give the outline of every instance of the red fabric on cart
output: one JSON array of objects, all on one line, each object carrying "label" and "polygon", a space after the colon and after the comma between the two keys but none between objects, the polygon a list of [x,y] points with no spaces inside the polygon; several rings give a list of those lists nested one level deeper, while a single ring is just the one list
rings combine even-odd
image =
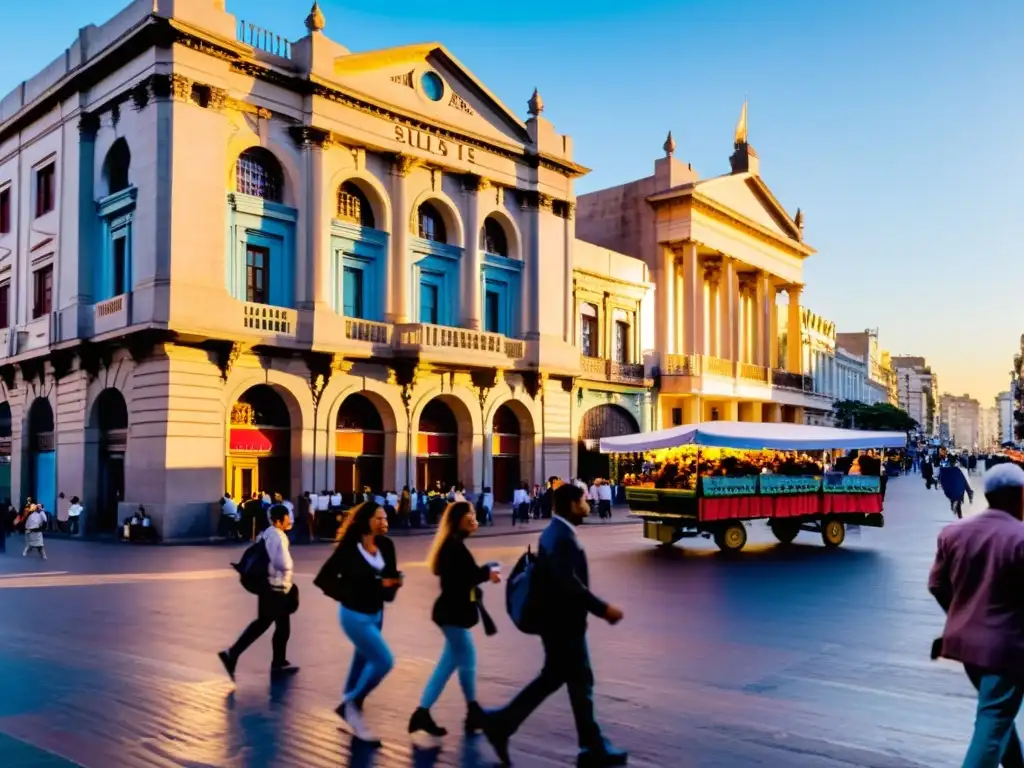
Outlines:
[{"label": "red fabric on cart", "polygon": [[784,518],[788,517],[811,516],[820,514],[821,506],[821,494],[813,494],[787,495],[774,497],[774,517]]},{"label": "red fabric on cart", "polygon": [[714,521],[732,519],[751,519],[772,517],[773,513],[772,497],[760,496],[735,496],[731,497],[719,497],[711,498],[705,497],[700,499],[699,516],[700,521]]},{"label": "red fabric on cart", "polygon": [[880,514],[882,510],[882,503],[880,494],[824,494],[824,512],[829,513],[851,513]]}]

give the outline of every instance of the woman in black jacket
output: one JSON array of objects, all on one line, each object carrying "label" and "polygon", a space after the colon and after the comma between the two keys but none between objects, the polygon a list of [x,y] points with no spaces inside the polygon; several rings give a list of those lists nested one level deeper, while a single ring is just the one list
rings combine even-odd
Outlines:
[{"label": "woman in black jacket", "polygon": [[457,501],[448,505],[443,514],[428,561],[431,571],[440,578],[441,592],[434,605],[432,617],[445,636],[444,651],[422,695],[419,707],[410,718],[409,733],[423,731],[432,736],[443,736],[448,732],[433,720],[430,709],[439,698],[452,674],[458,669],[460,684],[467,703],[466,732],[473,733],[482,729],[483,713],[476,699],[476,668],[475,649],[470,629],[483,617],[486,634],[495,633],[494,626],[482,605],[482,594],[479,585],[487,581],[497,583],[502,580],[496,564],[477,565],[465,539],[477,530],[478,523],[473,505],[465,501]]},{"label": "woman in black jacket", "polygon": [[398,571],[394,546],[387,536],[388,524],[385,510],[373,501],[368,501],[351,510],[338,534],[338,545],[317,578],[317,585],[340,603],[340,624],[355,648],[341,703],[335,712],[351,727],[356,738],[375,745],[380,744],[366,726],[362,714],[364,700],[393,668],[394,658],[381,633],[384,603],[392,601],[402,584],[402,574]]}]

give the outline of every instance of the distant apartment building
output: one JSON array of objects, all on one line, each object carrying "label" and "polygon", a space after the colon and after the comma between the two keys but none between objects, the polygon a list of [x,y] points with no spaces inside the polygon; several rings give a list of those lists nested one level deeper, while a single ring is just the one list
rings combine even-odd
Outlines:
[{"label": "distant apartment building", "polygon": [[893,356],[892,365],[896,379],[899,407],[906,411],[919,424],[923,434],[934,437],[938,437],[939,429],[938,408],[939,404],[938,387],[938,377],[927,364],[925,358],[920,356]]},{"label": "distant apartment building", "polygon": [[967,395],[957,396],[945,392],[940,399],[940,417],[941,421],[940,434],[957,448],[969,450],[979,447],[981,435],[981,409],[979,401]]},{"label": "distant apartment building", "polygon": [[896,404],[896,388],[895,375],[888,358],[888,354],[879,347],[878,329],[867,329],[860,332],[836,333],[836,347],[846,351],[848,357],[860,358],[865,369],[865,379],[862,397],[851,398],[872,404],[884,402]]},{"label": "distant apartment building", "polygon": [[997,404],[992,406],[982,407],[979,410],[979,435],[978,448],[983,451],[988,451],[996,449],[1000,443],[999,420],[999,412]]}]

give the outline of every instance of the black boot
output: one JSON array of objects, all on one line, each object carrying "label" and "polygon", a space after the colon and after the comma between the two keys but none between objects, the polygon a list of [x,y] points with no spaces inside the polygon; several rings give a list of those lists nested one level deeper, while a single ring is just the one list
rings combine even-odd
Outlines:
[{"label": "black boot", "polygon": [[467,704],[467,713],[464,725],[464,730],[467,735],[471,735],[479,733],[483,731],[486,718],[485,713],[478,703],[474,701]]},{"label": "black boot", "polygon": [[429,710],[424,708],[417,708],[411,717],[408,728],[410,734],[421,730],[431,736],[440,737],[447,735],[447,730],[436,723],[433,719]]}]

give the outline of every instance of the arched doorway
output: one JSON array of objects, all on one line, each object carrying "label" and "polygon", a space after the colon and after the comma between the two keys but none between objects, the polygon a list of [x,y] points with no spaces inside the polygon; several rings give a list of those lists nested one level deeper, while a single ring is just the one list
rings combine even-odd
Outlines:
[{"label": "arched doorway", "polygon": [[123,395],[117,389],[109,388],[101,392],[93,407],[93,424],[99,432],[97,487],[95,529],[100,532],[111,532],[116,530],[118,522],[118,506],[124,499],[124,471],[128,429],[128,409]]},{"label": "arched doorway", "polygon": [[12,438],[12,416],[9,403],[4,402],[0,404],[0,503],[11,499],[11,460]]},{"label": "arched doorway", "polygon": [[56,514],[56,456],[54,415],[49,400],[40,396],[32,404],[29,411],[28,422],[28,454],[26,486],[28,493],[37,503],[41,503],[49,513]]},{"label": "arched doorway", "polygon": [[355,393],[345,398],[339,410],[336,425],[335,491],[345,494],[359,493],[365,486],[376,492],[384,492],[384,477],[385,431],[382,417],[376,406],[366,395]]},{"label": "arched doorway", "polygon": [[508,404],[503,404],[495,412],[492,424],[492,488],[496,502],[511,502],[513,490],[522,482],[520,457],[522,449],[522,432],[519,419]]},{"label": "arched doorway", "polygon": [[640,432],[636,419],[624,408],[611,404],[604,404],[593,407],[583,414],[578,435],[577,477],[589,482],[598,477],[618,482],[617,471],[608,454],[599,453],[600,438],[633,434]]},{"label": "arched doorway", "polygon": [[[443,399],[435,398],[424,407],[419,419],[417,441],[416,488],[426,490],[441,488],[445,493],[452,486],[459,482],[459,431],[457,418],[451,407]],[[467,480],[472,483],[472,477]]]},{"label": "arched doorway", "polygon": [[285,498],[291,497],[291,420],[287,406],[281,395],[269,385],[259,384],[245,391],[233,405],[230,414],[230,428],[227,467],[228,488],[234,499],[246,499],[256,492],[279,493]]}]

